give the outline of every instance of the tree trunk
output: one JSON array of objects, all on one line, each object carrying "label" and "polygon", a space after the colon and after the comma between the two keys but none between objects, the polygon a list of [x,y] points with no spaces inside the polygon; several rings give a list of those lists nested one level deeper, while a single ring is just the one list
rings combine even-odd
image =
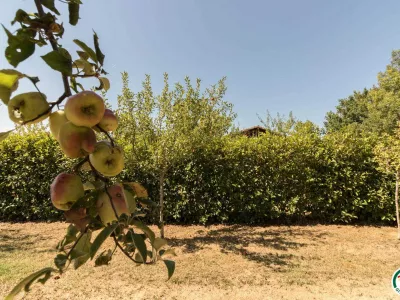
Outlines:
[{"label": "tree trunk", "polygon": [[159,218],[160,224],[160,237],[163,238],[164,238],[164,220],[163,216],[164,212],[164,179],[165,173],[163,170],[160,175],[159,182],[159,195],[160,213],[160,220]]},{"label": "tree trunk", "polygon": [[400,230],[399,213],[399,200],[398,202],[399,194],[399,183],[400,171],[398,170],[396,174],[396,183],[395,198],[396,212],[396,216],[398,231],[398,239],[400,239]]}]

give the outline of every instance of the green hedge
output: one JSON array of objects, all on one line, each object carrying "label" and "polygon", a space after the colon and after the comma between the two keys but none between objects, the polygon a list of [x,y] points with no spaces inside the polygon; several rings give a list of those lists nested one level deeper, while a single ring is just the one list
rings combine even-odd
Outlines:
[{"label": "green hedge", "polygon": [[[267,134],[257,138],[235,137],[226,137],[207,148],[196,150],[168,172],[165,189],[167,220],[171,222],[190,224],[195,223],[241,223],[250,224],[304,222],[316,221],[329,223],[356,222],[379,223],[392,223],[394,219],[393,179],[377,171],[376,164],[373,160],[373,140],[350,133],[336,133],[323,136],[313,132],[300,130],[290,135]],[[14,135],[1,143],[0,161],[1,165],[0,178],[0,220],[50,220],[59,217],[60,213],[52,208],[49,198],[49,184],[58,173],[68,168],[71,161],[64,158],[56,142],[44,132],[22,136]],[[158,193],[157,183],[153,177],[138,170],[128,170],[124,175],[127,179],[141,181],[148,190],[151,198],[157,201]]]},{"label": "green hedge", "polygon": [[42,131],[36,133],[32,132],[21,135],[13,134],[0,144],[0,220],[11,221],[54,220],[62,214],[54,208],[51,203],[49,193],[49,188],[50,184],[56,175],[66,169],[69,162],[63,155],[59,149],[58,143],[48,134]]}]

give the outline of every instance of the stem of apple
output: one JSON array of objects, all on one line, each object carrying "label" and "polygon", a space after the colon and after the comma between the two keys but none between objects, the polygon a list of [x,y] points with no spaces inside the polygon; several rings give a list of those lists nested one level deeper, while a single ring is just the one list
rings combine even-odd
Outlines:
[{"label": "stem of apple", "polygon": [[110,141],[112,147],[114,147],[114,140],[109,133],[98,125],[95,126],[103,133],[106,134],[106,135]]}]

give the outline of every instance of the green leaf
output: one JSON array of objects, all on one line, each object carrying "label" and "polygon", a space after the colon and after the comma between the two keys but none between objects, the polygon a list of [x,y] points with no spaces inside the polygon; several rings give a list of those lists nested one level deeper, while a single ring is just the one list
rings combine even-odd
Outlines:
[{"label": "green leaf", "polygon": [[69,16],[69,23],[74,26],[78,23],[79,17],[79,7],[80,7],[78,3],[76,3],[70,2],[69,4],[68,2]]},{"label": "green leaf", "polygon": [[120,224],[116,223],[114,223],[106,227],[101,231],[93,242],[93,243],[90,250],[90,256],[92,260],[93,258],[101,246],[104,242],[114,231],[117,227]]},{"label": "green leaf", "polygon": [[[39,278],[44,275],[43,279],[47,278],[48,279],[49,278],[51,273],[53,272],[57,272],[57,270],[56,269],[47,267],[47,268],[42,269],[32,274],[25,278],[15,286],[11,292],[5,297],[5,300],[12,300],[17,295],[24,289],[25,291],[29,291],[30,287],[34,282],[36,280],[40,280]],[[42,285],[44,282],[45,284],[45,280],[41,280]]]},{"label": "green leaf", "polygon": [[132,220],[130,224],[138,228],[144,232],[147,236],[149,239],[151,243],[153,243],[155,239],[155,235],[153,231],[146,225],[142,222],[138,220]]},{"label": "green leaf", "polygon": [[87,61],[87,60],[82,59],[78,59],[73,62],[73,67],[80,69],[81,69],[84,71],[85,75],[91,75],[95,74],[92,64]]},{"label": "green leaf", "polygon": [[74,264],[73,266],[75,270],[77,269],[81,266],[87,262],[90,257],[90,255],[88,254],[83,254],[85,255],[80,256],[75,259],[74,260]]},{"label": "green leaf", "polygon": [[0,132],[0,142],[6,139],[8,136],[13,130],[11,130],[4,132]]},{"label": "green leaf", "polygon": [[33,54],[35,50],[35,44],[29,40],[31,37],[21,31],[15,36],[3,26],[4,30],[5,30],[8,37],[8,46],[5,51],[5,55],[8,61],[12,66],[17,67],[19,63],[25,60]]},{"label": "green leaf", "polygon": [[159,237],[155,238],[152,244],[153,246],[157,251],[168,244],[166,240],[161,238],[157,238]]},{"label": "green leaf", "polygon": [[77,51],[78,54],[81,59],[86,60],[90,57],[89,56],[88,53],[87,53],[83,51]]},{"label": "green leaf", "polygon": [[93,49],[92,49],[89,47],[83,42],[77,39],[72,40],[83,50],[87,53],[92,60],[97,63],[98,62],[96,54]]},{"label": "green leaf", "polygon": [[97,59],[101,66],[103,65],[105,56],[101,51],[99,45],[98,39],[99,41],[99,39],[95,31],[94,33],[94,43],[96,55]]},{"label": "green leaf", "polygon": [[54,0],[41,0],[41,4],[58,15],[60,15],[59,11],[56,8],[54,4]]},{"label": "green leaf", "polygon": [[110,83],[108,79],[105,77],[98,77],[98,78],[100,81],[101,82],[100,89],[105,89],[103,90],[108,91],[110,87]]},{"label": "green leaf", "polygon": [[64,51],[60,51],[61,49],[57,50],[59,51],[55,50],[50,52],[43,56],[41,56],[44,61],[53,69],[67,75],[71,75],[72,73],[72,60],[65,55]]},{"label": "green leaf", "polygon": [[167,268],[168,272],[168,280],[173,276],[175,269],[175,262],[170,260],[163,260],[163,261],[165,264]]},{"label": "green leaf", "polygon": [[23,23],[24,22],[29,23],[30,19],[28,13],[27,13],[23,10],[22,9],[18,9],[15,16],[14,20],[10,23],[13,25],[17,22]]},{"label": "green leaf", "polygon": [[175,253],[175,249],[171,248],[170,249],[164,250],[160,250],[159,252],[160,256],[171,255],[173,256],[177,256],[176,251]]},{"label": "green leaf", "polygon": [[140,234],[134,234],[133,232],[132,239],[133,237],[133,242],[139,253],[142,258],[143,263],[145,263],[147,258],[147,248],[145,242],[143,238]]},{"label": "green leaf", "polygon": [[59,270],[61,270],[65,267],[68,257],[67,259],[67,255],[63,254],[57,254],[57,255],[54,260],[54,263]]},{"label": "green leaf", "polygon": [[112,258],[112,251],[110,250],[106,251],[104,251],[96,258],[95,262],[95,266],[108,265]]},{"label": "green leaf", "polygon": [[74,269],[77,269],[85,263],[88,262],[86,261],[90,258],[91,242],[90,244],[91,236],[91,231],[87,231],[89,232],[83,234],[79,241],[76,245],[73,251],[73,253],[71,253],[71,257],[74,261]]},{"label": "green leaf", "polygon": [[157,204],[151,200],[149,199],[141,198],[139,198],[137,199],[139,203],[140,203],[145,207],[157,207]]},{"label": "green leaf", "polygon": [[139,198],[148,198],[148,193],[147,191],[140,183],[136,182],[125,182],[127,183],[123,183],[124,187],[132,192]]}]

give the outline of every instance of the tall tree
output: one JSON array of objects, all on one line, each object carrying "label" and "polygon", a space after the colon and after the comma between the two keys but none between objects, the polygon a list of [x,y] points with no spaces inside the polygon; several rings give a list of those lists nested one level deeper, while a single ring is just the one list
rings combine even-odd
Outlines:
[{"label": "tall tree", "polygon": [[125,146],[128,163],[132,169],[141,168],[154,176],[159,183],[160,235],[164,237],[164,185],[168,170],[195,148],[203,144],[211,143],[217,137],[221,137],[231,129],[235,115],[232,110],[232,104],[223,100],[226,91],[225,78],[221,79],[217,84],[201,92],[201,82],[198,78],[194,87],[187,76],[184,85],[177,83],[172,90],[169,85],[168,74],[164,74],[164,87],[160,95],[154,95],[151,84],[150,76],[148,74],[143,83],[143,89],[135,95],[129,87],[129,76],[126,72],[122,74],[123,87],[122,94],[118,98],[118,108],[117,113],[119,117],[120,123],[116,136]]},{"label": "tall tree", "polygon": [[376,146],[374,150],[375,154],[375,158],[379,165],[380,170],[388,174],[394,175],[395,179],[395,197],[396,217],[398,229],[398,239],[400,239],[400,227],[399,204],[399,195],[400,173],[400,127],[398,126],[395,131],[394,135],[385,134],[381,137],[380,141]]},{"label": "tall tree", "polygon": [[353,95],[352,95],[347,98],[339,100],[339,104],[336,108],[336,112],[328,112],[326,116],[325,127],[328,132],[337,131],[351,124],[362,124],[368,115],[368,109],[367,107],[369,91],[365,88],[362,92],[354,91]]}]

